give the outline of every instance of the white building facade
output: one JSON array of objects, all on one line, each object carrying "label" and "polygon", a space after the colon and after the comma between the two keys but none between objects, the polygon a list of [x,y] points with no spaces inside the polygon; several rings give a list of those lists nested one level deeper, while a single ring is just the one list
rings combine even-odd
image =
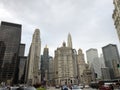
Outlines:
[{"label": "white building facade", "polygon": [[92,78],[94,82],[97,78],[98,79],[102,78],[101,71],[101,64],[100,60],[98,56],[98,52],[97,49],[92,48],[86,51],[87,60],[89,65],[90,70],[91,68],[92,74]]},{"label": "white building facade", "polygon": [[40,33],[39,29],[36,29],[33,35],[32,41],[29,52],[28,59],[27,58],[28,62],[27,60],[26,76],[26,80],[27,84],[34,85],[32,84],[40,83],[41,79],[40,70],[40,58],[41,46]]}]

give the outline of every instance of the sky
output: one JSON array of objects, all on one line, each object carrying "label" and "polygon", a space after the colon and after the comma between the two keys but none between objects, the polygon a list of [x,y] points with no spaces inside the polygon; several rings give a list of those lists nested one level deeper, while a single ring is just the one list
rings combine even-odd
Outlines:
[{"label": "sky", "polygon": [[30,45],[32,40],[32,36],[36,28],[40,29],[41,47],[41,54],[43,54],[43,48],[47,45],[49,49],[49,54],[54,57],[54,52],[57,48],[62,46],[63,41],[67,42],[67,39],[68,33],[71,33],[73,46],[77,51],[80,47],[82,49],[84,54],[87,52],[85,51],[91,48],[95,48],[98,49],[99,54],[103,52],[101,48],[111,43],[112,44],[116,44],[119,50],[120,47],[118,46],[120,46],[117,34],[112,17],[113,11],[114,9],[113,0],[9,0],[0,0],[0,22],[5,21],[15,23],[22,24],[22,37],[21,42],[26,44],[26,48],[25,53],[26,57],[28,54]]}]

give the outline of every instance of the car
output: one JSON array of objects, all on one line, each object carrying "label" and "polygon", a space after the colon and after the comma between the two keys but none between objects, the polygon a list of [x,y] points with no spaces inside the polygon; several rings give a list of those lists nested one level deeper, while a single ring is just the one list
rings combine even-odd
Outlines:
[{"label": "car", "polygon": [[73,85],[72,88],[72,90],[83,90],[79,87],[81,86],[75,85]]},{"label": "car", "polygon": [[85,85],[85,88],[89,88],[89,85]]},{"label": "car", "polygon": [[36,90],[36,88],[31,86],[27,87],[19,87],[15,89],[10,89],[13,90]]},{"label": "car", "polygon": [[17,90],[17,88],[20,88],[15,86],[14,87],[10,87],[10,90]]},{"label": "car", "polygon": [[55,88],[60,88],[60,85],[56,85]]},{"label": "car", "polygon": [[79,86],[82,90],[84,87],[84,85],[83,84],[79,84]]}]

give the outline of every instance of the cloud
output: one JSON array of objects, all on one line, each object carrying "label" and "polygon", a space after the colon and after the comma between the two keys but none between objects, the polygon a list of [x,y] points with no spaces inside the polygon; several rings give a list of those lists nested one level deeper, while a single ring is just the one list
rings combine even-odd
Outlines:
[{"label": "cloud", "polygon": [[[11,22],[14,22],[19,23],[23,25],[22,36],[22,42],[27,44],[26,47],[27,48],[26,53],[27,54],[28,52],[32,37],[33,31],[34,33],[35,28],[40,28],[41,32],[42,49],[47,43],[51,53],[53,53],[56,48],[62,45],[62,42],[67,40],[67,34],[70,32],[72,36],[74,48],[78,49],[79,48],[83,48],[84,52],[86,49],[93,48],[99,48],[99,49],[104,45],[111,43],[114,43],[119,44],[118,39],[114,26],[112,18],[113,8],[113,4],[112,0],[90,0],[92,1],[84,0],[19,0],[21,1],[14,0],[10,1],[6,0],[2,0],[1,2],[0,0],[0,20],[7,20]],[[3,15],[1,14],[4,13]]]}]

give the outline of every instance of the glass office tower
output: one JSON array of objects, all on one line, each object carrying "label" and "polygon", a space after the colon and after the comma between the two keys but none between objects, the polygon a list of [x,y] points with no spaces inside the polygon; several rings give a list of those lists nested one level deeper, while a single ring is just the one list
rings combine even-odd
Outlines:
[{"label": "glass office tower", "polygon": [[21,39],[21,27],[23,27],[19,24],[16,24],[7,22],[3,22],[2,20],[0,28],[0,82],[6,82],[6,83],[10,82],[15,83],[17,81],[18,75],[18,67],[20,58],[19,57],[19,51]]}]

